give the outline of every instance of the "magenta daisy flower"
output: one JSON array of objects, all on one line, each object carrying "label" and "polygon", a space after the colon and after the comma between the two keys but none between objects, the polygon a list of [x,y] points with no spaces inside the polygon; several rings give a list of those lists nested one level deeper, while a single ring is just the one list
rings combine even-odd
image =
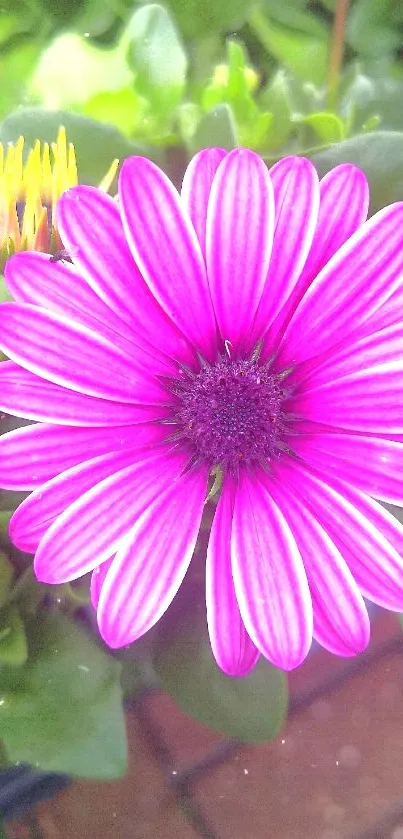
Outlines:
[{"label": "magenta daisy flower", "polygon": [[92,571],[92,596],[102,637],[113,648],[132,643],[157,622],[175,596],[192,558],[212,476],[219,477],[220,489],[209,540],[206,576],[207,619],[213,652],[220,667],[229,675],[246,675],[261,654],[284,669],[294,668],[306,657],[313,635],[324,647],[343,657],[358,653],[368,643],[369,623],[363,596],[392,610],[403,609],[403,527],[379,502],[403,503],[403,368],[402,339],[403,204],[391,205],[367,221],[368,192],[364,174],[349,164],[338,166],[319,183],[314,167],[306,158],[288,157],[269,170],[257,155],[241,148],[230,153],[211,148],[190,161],[180,197],[166,176],[149,159],[131,158],[121,168],[118,203],[91,186],[76,186],[60,198],[58,225],[65,246],[74,256],[74,265],[52,262],[43,253],[19,253],[7,263],[6,280],[15,301],[0,307],[0,345],[10,360],[0,365],[0,408],[39,423],[5,434],[0,441],[0,484],[6,488],[33,491],[12,516],[10,531],[16,546],[34,553],[38,580],[60,584]]}]

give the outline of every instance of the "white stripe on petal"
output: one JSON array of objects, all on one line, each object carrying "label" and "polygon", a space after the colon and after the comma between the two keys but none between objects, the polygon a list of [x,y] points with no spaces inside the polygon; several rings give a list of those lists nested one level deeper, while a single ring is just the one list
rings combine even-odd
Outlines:
[{"label": "white stripe on petal", "polygon": [[232,566],[236,594],[242,618],[248,633],[255,645],[266,658],[283,669],[292,669],[303,661],[309,650],[312,637],[312,607],[308,585],[302,561],[295,539],[285,519],[265,487],[258,480],[256,476],[250,478],[245,474],[241,474],[235,501],[232,536]]},{"label": "white stripe on petal", "polygon": [[166,610],[180,587],[192,557],[203,512],[207,482],[207,470],[201,469],[181,476],[146,508],[128,535],[112,563],[102,587],[98,607],[98,624],[102,636],[109,646],[116,648],[129,644],[142,635],[156,623]]}]

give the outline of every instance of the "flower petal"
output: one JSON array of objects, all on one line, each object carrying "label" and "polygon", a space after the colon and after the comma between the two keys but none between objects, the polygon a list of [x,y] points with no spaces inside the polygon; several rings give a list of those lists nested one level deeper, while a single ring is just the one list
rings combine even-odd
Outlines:
[{"label": "flower petal", "polygon": [[400,284],[403,267],[403,203],[397,203],[380,211],[368,221],[345,243],[311,284],[292,318],[283,338],[278,361],[281,368],[290,366],[323,352],[346,339],[380,308]]},{"label": "flower petal", "polygon": [[49,255],[37,252],[22,252],[16,254],[7,261],[5,268],[6,285],[17,302],[38,305],[77,323],[82,324],[119,347],[130,357],[152,362],[153,368],[162,373],[176,370],[174,363],[139,335],[112,310],[93,290],[72,265],[50,262]]},{"label": "flower petal", "polygon": [[105,478],[82,494],[66,508],[48,528],[39,545],[34,562],[35,575],[41,581],[49,583],[66,582],[81,576],[112,556],[119,548],[136,520],[162,491],[178,478],[185,464],[185,458],[164,452],[142,455],[136,459],[135,453],[130,465]]},{"label": "flower petal", "polygon": [[300,553],[292,533],[284,517],[265,488],[255,475],[252,480],[247,474],[241,474],[235,502],[232,533],[232,565],[235,590],[242,618],[247,631],[253,642],[263,655],[276,665],[287,670],[294,668],[304,660],[310,647],[312,636],[312,606],[307,582]]},{"label": "flower petal", "polygon": [[161,419],[167,416],[168,411],[161,406],[135,405],[88,396],[44,380],[10,361],[0,363],[0,409],[16,416],[32,420],[38,420],[61,425],[105,427],[128,425]]},{"label": "flower petal", "polygon": [[125,160],[121,169],[119,181],[119,198],[122,218],[126,236],[136,261],[149,288],[165,312],[195,347],[209,358],[214,357],[216,346],[216,327],[203,259],[195,231],[175,189],[165,174],[147,158],[133,157]]},{"label": "flower petal", "polygon": [[126,427],[98,428],[79,428],[41,424],[36,424],[14,430],[0,436],[0,485],[3,489],[30,490],[41,486],[62,472],[96,456],[157,443],[163,439],[165,433],[162,427],[154,424],[139,424],[134,429]]},{"label": "flower petal", "polygon": [[117,648],[133,642],[155,624],[167,609],[181,585],[193,554],[204,506],[207,481],[207,474],[205,468],[184,474],[157,497],[149,507],[143,511],[115,558],[103,584],[98,606],[98,622],[101,635],[110,647]]},{"label": "flower petal", "polygon": [[236,598],[231,566],[231,531],[235,492],[231,483],[227,480],[223,487],[214,518],[211,530],[207,553],[206,574],[206,595],[208,628],[212,650],[218,665],[229,676],[243,676],[250,672],[259,658],[259,652],[249,637],[242,620]]},{"label": "flower petal", "polygon": [[275,227],[273,247],[265,286],[252,329],[251,344],[256,345],[268,329],[273,320],[289,297],[302,271],[312,244],[318,218],[319,204],[319,180],[314,166],[305,158],[292,156],[283,159],[270,168],[270,178],[273,185],[275,204]]},{"label": "flower petal", "polygon": [[379,368],[397,371],[402,368],[403,324],[399,322],[388,327],[351,342],[342,345],[336,350],[330,350],[322,355],[308,361],[297,368],[295,372],[296,378],[300,383],[303,379],[303,391],[309,391],[324,387],[333,388],[334,381],[353,377],[358,377],[366,371],[372,371],[375,377]]},{"label": "flower petal", "polygon": [[33,492],[22,502],[13,515],[10,521],[10,534],[13,541],[20,549],[32,552],[36,550],[41,539],[51,524],[74,502],[82,496],[90,489],[99,484],[107,478],[141,460],[146,447],[134,444],[131,448],[94,457],[67,470],[47,482]]},{"label": "flower petal", "polygon": [[276,337],[284,328],[312,281],[337,251],[366,220],[369,202],[369,190],[367,181],[363,172],[352,164],[346,163],[336,167],[326,174],[319,184],[320,196],[319,214],[311,248],[304,266],[294,288],[284,306],[277,316],[267,337],[272,348],[276,342]]},{"label": "flower petal", "polygon": [[208,208],[206,234],[206,258],[208,275],[214,307],[222,339],[230,342],[235,351],[242,346],[244,338],[251,326],[264,289],[272,245],[274,218],[273,192],[267,168],[258,155],[245,149],[236,149],[228,154],[220,164],[212,185]]},{"label": "flower petal", "polygon": [[297,455],[309,465],[316,467],[324,474],[333,474],[364,492],[379,500],[403,506],[403,444],[383,439],[332,431],[322,431],[315,434],[307,434],[288,439],[287,443]]},{"label": "flower petal", "polygon": [[57,314],[32,305],[16,303],[4,303],[0,308],[0,346],[11,359],[34,374],[58,384],[88,395],[124,402],[157,404],[167,400],[167,394],[146,369],[143,358],[142,363],[129,357],[109,340],[98,335],[87,327],[76,324]]},{"label": "flower petal", "polygon": [[275,465],[275,473],[281,481],[286,481],[292,492],[299,496],[328,533],[346,561],[363,595],[369,599],[391,610],[401,611],[403,607],[403,526],[379,504],[347,483],[328,476],[324,479],[318,474],[313,474],[295,460],[290,467],[284,460],[280,469]]},{"label": "flower petal", "polygon": [[219,165],[227,153],[224,149],[217,148],[210,148],[202,150],[193,156],[185,172],[181,193],[181,198],[195,228],[203,255],[205,258],[206,244],[206,224],[208,203],[213,180]]},{"label": "flower petal", "polygon": [[336,655],[342,657],[352,657],[357,654],[348,646],[342,640],[335,631],[331,621],[331,617],[322,603],[312,594],[314,621],[313,635],[315,639],[323,648]]},{"label": "flower petal", "polygon": [[322,637],[329,640],[335,649],[340,645],[349,651],[347,654],[354,655],[362,651],[368,645],[370,634],[370,624],[365,604],[357,585],[343,557],[329,536],[306,505],[302,502],[282,484],[276,483],[271,487],[275,500],[292,530],[302,557],[314,606],[314,631],[315,629],[315,616],[318,615],[318,632],[323,627]]},{"label": "flower petal", "polygon": [[391,437],[403,432],[403,373],[402,358],[397,358],[395,370],[392,365],[384,365],[343,378],[304,393],[297,397],[289,403],[289,409],[306,419],[340,428],[376,434],[386,434]]},{"label": "flower petal", "polygon": [[57,222],[59,231],[65,246],[72,254],[80,273],[104,302],[139,335],[173,358],[190,361],[194,356],[186,340],[162,310],[148,288],[134,260],[126,239],[117,202],[95,187],[80,185],[65,192],[59,199],[57,211]]},{"label": "flower petal", "polygon": [[112,557],[101,564],[99,567],[95,568],[91,575],[90,594],[92,606],[96,609],[97,608],[101,592],[102,586],[113,561],[114,557]]}]

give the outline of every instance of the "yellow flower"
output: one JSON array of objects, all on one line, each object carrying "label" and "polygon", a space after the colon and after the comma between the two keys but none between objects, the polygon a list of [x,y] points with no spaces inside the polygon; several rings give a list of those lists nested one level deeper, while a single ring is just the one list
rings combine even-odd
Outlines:
[{"label": "yellow flower", "polygon": [[[38,140],[23,161],[24,138],[20,137],[16,144],[9,144],[5,149],[0,142],[0,270],[7,259],[14,252],[24,250],[33,250],[54,253],[63,247],[55,225],[55,212],[58,200],[61,194],[78,183],[76,159],[73,143],[67,144],[65,128],[60,126],[56,142],[49,145]],[[118,168],[118,160],[114,160],[109,170],[99,185],[100,190],[108,191]]]}]

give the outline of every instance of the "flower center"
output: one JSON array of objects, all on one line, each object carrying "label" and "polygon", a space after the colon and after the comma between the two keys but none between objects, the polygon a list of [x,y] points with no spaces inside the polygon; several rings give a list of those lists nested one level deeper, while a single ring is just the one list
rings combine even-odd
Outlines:
[{"label": "flower center", "polygon": [[180,378],[174,380],[170,388],[176,399],[172,420],[176,427],[173,439],[186,444],[192,452],[194,459],[207,461],[211,467],[220,466],[224,471],[236,473],[241,465],[247,466],[277,458],[284,449],[285,417],[282,406],[287,395],[283,385],[284,374],[272,373],[269,364],[261,365],[253,357],[249,360],[233,360],[224,356],[211,366],[206,364],[196,373],[188,371]]}]

